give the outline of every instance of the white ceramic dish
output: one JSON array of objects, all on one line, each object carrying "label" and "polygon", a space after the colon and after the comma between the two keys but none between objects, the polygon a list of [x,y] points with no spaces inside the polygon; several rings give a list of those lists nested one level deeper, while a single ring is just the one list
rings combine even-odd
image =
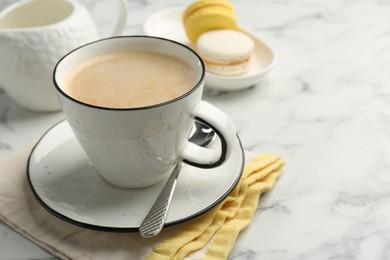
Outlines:
[{"label": "white ceramic dish", "polygon": [[[274,66],[276,59],[275,53],[269,45],[251,33],[243,29],[240,30],[253,38],[255,45],[255,49],[254,51],[250,70],[245,74],[237,76],[225,76],[208,73],[207,72],[205,84],[208,87],[221,90],[227,90],[229,91],[243,89],[258,84],[268,73]],[[182,15],[184,11],[184,7],[174,7],[172,8],[162,10],[150,16],[145,22],[143,26],[144,31],[147,35],[163,37],[177,41],[187,45],[193,48],[194,47],[186,36],[182,22]]]},{"label": "white ceramic dish", "polygon": [[[115,232],[138,232],[138,228],[163,187],[164,182],[142,189],[126,189],[117,187],[105,182],[90,164],[85,154],[75,138],[67,121],[62,121],[50,129],[37,144],[30,155],[28,163],[28,177],[30,185],[39,202],[50,212],[62,219],[79,226],[96,230]],[[238,137],[237,142],[233,150],[232,160],[226,162],[216,168],[208,169],[201,169],[184,164],[180,174],[167,218],[166,227],[188,221],[203,214],[223,200],[236,185],[241,175],[244,162],[244,154]]]}]

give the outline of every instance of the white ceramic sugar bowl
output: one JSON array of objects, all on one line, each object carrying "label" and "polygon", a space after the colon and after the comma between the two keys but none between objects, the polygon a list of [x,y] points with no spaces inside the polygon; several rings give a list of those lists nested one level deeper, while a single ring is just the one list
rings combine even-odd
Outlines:
[{"label": "white ceramic sugar bowl", "polygon": [[[39,111],[55,111],[61,109],[52,81],[52,73],[55,65],[61,57],[73,49],[88,42],[98,40],[98,32],[90,15],[96,1],[87,1],[84,6],[73,0],[25,0],[16,3],[4,9],[0,14],[0,86],[18,104],[30,110]],[[126,22],[127,15],[126,0],[120,0],[120,14],[113,34],[118,35],[122,33]]]}]

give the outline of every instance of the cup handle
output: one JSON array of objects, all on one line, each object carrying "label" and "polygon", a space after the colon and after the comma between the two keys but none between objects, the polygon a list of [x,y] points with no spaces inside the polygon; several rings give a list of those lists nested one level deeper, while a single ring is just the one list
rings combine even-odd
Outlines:
[{"label": "cup handle", "polygon": [[[124,30],[126,24],[127,18],[127,4],[126,0],[117,0],[119,5],[120,10],[118,19],[115,27],[111,36],[117,36],[122,34]],[[99,0],[86,0],[84,3],[84,5],[91,14],[96,5]]]},{"label": "cup handle", "polygon": [[231,151],[237,141],[237,135],[235,127],[231,119],[223,112],[214,106],[202,100],[195,108],[192,113],[193,118],[203,123],[212,128],[219,137],[221,141],[221,150],[216,150],[199,146],[191,142],[187,142],[180,154],[182,161],[190,165],[201,168],[212,168],[221,165],[226,159],[230,157]]}]

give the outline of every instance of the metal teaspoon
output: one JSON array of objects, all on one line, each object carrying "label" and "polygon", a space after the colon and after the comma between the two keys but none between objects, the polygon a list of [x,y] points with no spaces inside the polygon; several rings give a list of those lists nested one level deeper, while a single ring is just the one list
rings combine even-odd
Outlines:
[{"label": "metal teaspoon", "polygon": [[[171,201],[175,188],[178,176],[182,167],[182,162],[178,162],[166,183],[152,207],[141,224],[139,231],[141,236],[145,238],[153,237],[160,233],[165,223]],[[190,141],[200,146],[206,146],[210,143],[213,138],[215,133],[212,129],[200,122],[196,121],[195,122],[193,133],[189,140]]]}]

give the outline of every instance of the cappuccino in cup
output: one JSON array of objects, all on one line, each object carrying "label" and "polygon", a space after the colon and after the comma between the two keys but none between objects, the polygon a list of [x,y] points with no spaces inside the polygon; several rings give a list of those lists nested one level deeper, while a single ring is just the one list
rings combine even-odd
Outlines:
[{"label": "cappuccino in cup", "polygon": [[[190,48],[177,42],[162,38],[146,36],[123,36],[104,39],[81,46],[64,56],[57,64],[54,70],[53,79],[66,120],[68,121],[77,140],[85,152],[89,160],[99,174],[110,183],[125,188],[142,188],[167,179],[176,164],[183,162],[194,167],[210,168],[217,167],[230,157],[231,151],[237,141],[235,127],[228,116],[212,105],[201,100],[202,96],[205,76],[205,67],[200,57]],[[199,120],[215,130],[221,140],[221,147],[216,149],[198,146],[188,140],[195,120]]]},{"label": "cappuccino in cup", "polygon": [[100,55],[87,60],[79,64],[70,71],[65,80],[64,89],[69,95],[76,99],[89,104],[97,106],[113,108],[130,108],[150,106],[169,101],[186,93],[196,85],[198,76],[194,69],[186,62],[178,58],[166,54],[148,51],[116,51]]}]

